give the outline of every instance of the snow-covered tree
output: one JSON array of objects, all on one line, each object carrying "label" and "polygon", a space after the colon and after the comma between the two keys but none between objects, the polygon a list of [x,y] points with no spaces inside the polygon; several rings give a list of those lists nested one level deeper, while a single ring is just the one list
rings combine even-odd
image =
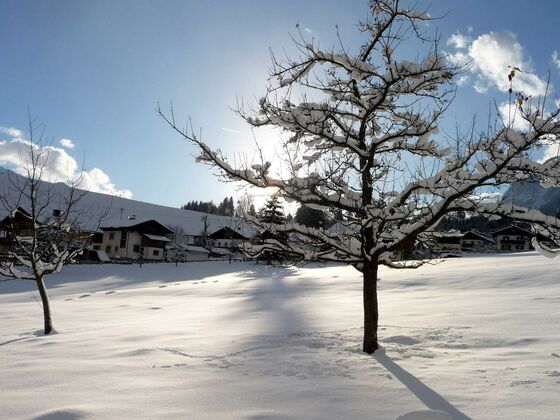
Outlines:
[{"label": "snow-covered tree", "polygon": [[280,225],[285,222],[285,217],[277,194],[273,194],[267,201],[264,206],[259,213],[259,220],[266,225],[275,224]]},{"label": "snow-covered tree", "polygon": [[256,209],[255,211],[253,196],[247,193],[246,193],[238,199],[237,204],[234,215],[237,217],[242,217],[246,214],[252,216],[256,216]]},{"label": "snow-covered tree", "polygon": [[68,263],[81,253],[90,241],[90,233],[82,230],[80,221],[84,219],[76,207],[86,192],[76,189],[80,179],[74,180],[65,188],[42,181],[43,175],[53,163],[49,157],[49,146],[43,146],[41,141],[34,142],[33,126],[30,122],[27,144],[27,155],[22,157],[22,164],[25,172],[24,176],[9,176],[6,182],[0,185],[0,214],[4,215],[3,228],[8,234],[8,259],[0,262],[0,275],[14,279],[35,281],[41,298],[44,318],[44,334],[50,334],[53,328],[49,299],[44,279],[47,275],[58,272]]},{"label": "snow-covered tree", "polygon": [[[295,223],[269,224],[268,229],[297,236],[298,243],[285,245],[273,240],[251,250],[257,252],[268,248],[286,250],[307,260],[346,262],[362,272],[364,321],[363,351],[371,353],[377,349],[378,312],[377,281],[379,265],[401,268],[417,268],[423,261],[399,261],[400,251],[434,228],[444,215],[458,211],[508,217],[538,225],[558,225],[558,221],[535,211],[525,211],[513,205],[487,199],[486,190],[533,176],[548,186],[560,181],[559,159],[541,163],[531,158],[533,148],[556,140],[560,132],[559,111],[547,112],[544,99],[512,98],[509,118],[483,130],[473,129],[469,136],[454,139],[438,136],[438,125],[455,93],[454,78],[462,70],[452,66],[438,47],[437,39],[430,39],[423,33],[431,17],[426,13],[400,6],[397,0],[371,1],[371,15],[359,25],[364,41],[358,50],[343,46],[326,49],[301,34],[294,40],[300,54],[296,59],[273,60],[268,87],[255,109],[240,107],[239,112],[251,126],[282,129],[284,157],[233,166],[222,153],[206,144],[190,126],[183,130],[176,124],[172,113],[159,112],[180,135],[200,149],[199,161],[218,169],[226,180],[244,182],[254,187],[275,188],[283,199],[318,209],[326,209],[343,214],[342,229],[328,230],[311,228]],[[525,120],[529,128],[522,132],[514,128],[514,118]],[[412,45],[414,58],[402,57],[404,45]],[[504,77],[508,77],[509,69],[504,69]]]}]

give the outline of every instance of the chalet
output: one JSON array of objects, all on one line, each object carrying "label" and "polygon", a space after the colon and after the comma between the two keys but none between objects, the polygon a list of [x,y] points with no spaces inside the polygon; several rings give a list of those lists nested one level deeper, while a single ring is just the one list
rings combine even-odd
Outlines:
[{"label": "chalet", "polygon": [[515,225],[511,225],[511,226],[500,229],[493,233],[493,237],[496,242],[496,249],[499,251],[527,251],[532,249],[531,242],[532,237],[535,236],[532,232]]},{"label": "chalet", "polygon": [[463,234],[454,230],[445,232],[443,231],[433,231],[423,232],[417,235],[413,255],[419,258],[428,258],[441,257],[460,256],[462,249],[461,241]]},{"label": "chalet", "polygon": [[214,246],[219,248],[236,249],[240,248],[243,242],[247,241],[248,239],[240,233],[234,230],[229,227],[224,227],[217,230],[209,235],[211,242]]},{"label": "chalet", "polygon": [[473,230],[471,231],[465,232],[461,240],[462,250],[466,252],[487,252],[495,249],[496,244],[495,240],[482,234],[479,232]]},{"label": "chalet", "polygon": [[21,207],[18,207],[9,213],[5,218],[0,221],[0,259],[7,257],[8,250],[15,235],[24,236],[28,236],[32,230],[33,222],[30,214],[26,210]]},{"label": "chalet", "polygon": [[155,220],[148,220],[140,222],[133,219],[126,223],[110,226],[103,226],[100,228],[103,232],[102,241],[94,244],[94,249],[99,249],[105,252],[109,258],[116,259],[150,260],[161,261],[165,260],[166,255],[166,245],[171,242],[169,238],[174,232]]}]

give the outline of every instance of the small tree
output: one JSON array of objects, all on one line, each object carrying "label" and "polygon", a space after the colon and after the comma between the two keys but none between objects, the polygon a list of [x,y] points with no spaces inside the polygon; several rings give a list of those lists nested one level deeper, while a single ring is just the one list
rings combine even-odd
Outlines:
[{"label": "small tree", "polygon": [[[372,354],[378,347],[377,331],[378,322],[377,273],[380,265],[399,268],[416,268],[423,263],[398,261],[399,250],[418,239],[420,233],[432,230],[444,215],[457,211],[503,216],[540,225],[558,226],[559,222],[536,211],[527,211],[510,204],[487,200],[482,192],[533,176],[548,185],[557,184],[560,179],[560,162],[557,158],[541,164],[531,158],[532,148],[556,140],[560,133],[559,110],[545,112],[545,100],[511,98],[509,119],[484,131],[474,131],[462,141],[449,141],[436,137],[440,120],[454,94],[453,78],[462,70],[452,66],[438,48],[438,40],[426,37],[421,30],[430,19],[427,13],[400,7],[398,0],[371,0],[371,15],[358,25],[365,41],[356,51],[346,47],[324,49],[302,35],[295,42],[300,54],[299,58],[279,61],[274,58],[267,90],[255,109],[239,108],[239,112],[252,127],[274,127],[283,130],[283,159],[274,158],[274,165],[262,158],[260,162],[247,162],[234,168],[219,150],[214,150],[201,140],[192,128],[182,129],[175,123],[172,112],[168,115],[159,110],[160,115],[185,139],[199,147],[201,153],[198,160],[218,169],[227,180],[242,181],[256,187],[277,189],[278,195],[301,204],[343,213],[346,231],[336,233],[292,223],[270,226],[274,231],[297,234],[306,244],[285,246],[277,241],[269,241],[259,246],[279,250],[287,249],[307,260],[347,262],[362,273],[364,321],[363,351]],[[398,50],[406,42],[416,39],[416,51],[427,45],[427,54],[414,60],[404,59]],[[514,128],[514,118],[525,120],[530,128],[522,133]]]},{"label": "small tree", "polygon": [[286,221],[278,196],[274,193],[267,201],[262,209],[260,210],[257,218],[250,218],[258,228],[258,232],[253,239],[253,243],[258,245],[254,248],[255,252],[251,252],[251,248],[244,248],[252,257],[264,258],[269,265],[273,261],[281,262],[284,258],[283,252],[279,252],[278,248],[269,250],[267,246],[261,246],[274,242],[287,245],[288,233],[276,230],[276,227],[284,225]]},{"label": "small tree", "polygon": [[252,195],[246,193],[242,197],[238,199],[234,214],[237,217],[243,218],[246,214],[247,215],[255,217],[257,214],[255,209]]},{"label": "small tree", "polygon": [[59,271],[81,253],[90,240],[90,232],[96,230],[97,226],[90,225],[88,233],[81,229],[83,219],[76,207],[86,192],[77,189],[80,179],[72,180],[66,188],[42,181],[42,176],[52,163],[49,159],[49,147],[44,147],[42,137],[35,142],[33,126],[30,120],[29,129],[29,139],[25,140],[27,148],[27,154],[21,157],[22,163],[25,173],[23,177],[14,175],[9,177],[7,182],[0,186],[0,205],[5,215],[4,227],[9,233],[9,256],[7,261],[0,261],[0,274],[9,278],[35,281],[41,298],[44,318],[44,334],[50,334],[53,328],[49,299],[44,280],[45,276]]}]

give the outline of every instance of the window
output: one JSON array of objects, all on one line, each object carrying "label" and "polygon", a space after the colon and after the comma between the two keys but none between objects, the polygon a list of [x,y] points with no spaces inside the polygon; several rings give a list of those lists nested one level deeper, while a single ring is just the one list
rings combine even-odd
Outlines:
[{"label": "window", "polygon": [[117,246],[115,246],[115,252],[118,252],[119,247]]},{"label": "window", "polygon": [[111,251],[111,246],[106,246],[106,251],[105,249],[106,253],[110,253]]},{"label": "window", "polygon": [[100,250],[100,246],[98,245],[94,245],[93,248],[95,250]]},{"label": "window", "polygon": [[114,240],[115,235],[114,232],[110,232],[109,235],[109,240]]},{"label": "window", "polygon": [[133,252],[138,253],[140,252],[140,246],[138,245],[134,245],[133,248]]},{"label": "window", "polygon": [[503,236],[503,240],[507,240],[506,241],[510,239],[509,236]]},{"label": "window", "polygon": [[155,249],[153,251],[153,256],[159,256],[159,250]]},{"label": "window", "polygon": [[127,234],[127,232],[123,231],[121,231],[120,246],[120,248],[126,248]]}]

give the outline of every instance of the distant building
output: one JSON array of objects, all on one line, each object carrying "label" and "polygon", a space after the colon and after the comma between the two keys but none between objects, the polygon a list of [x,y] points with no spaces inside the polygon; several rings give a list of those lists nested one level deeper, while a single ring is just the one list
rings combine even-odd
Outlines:
[{"label": "distant building", "polygon": [[418,235],[419,246],[417,250],[421,256],[459,255],[462,251],[462,239],[463,235],[461,232],[452,230],[453,231],[439,232],[425,232]]},{"label": "distant building", "polygon": [[514,225],[497,230],[492,234],[496,242],[496,249],[499,251],[527,251],[532,249],[531,242],[532,237],[535,236],[532,232]]},{"label": "distant building", "polygon": [[10,214],[0,221],[0,259],[6,259],[8,255],[8,251],[13,241],[15,236],[27,236],[31,235],[33,225],[33,221],[30,214],[26,210],[21,207],[16,207]]},{"label": "distant building", "polygon": [[482,234],[479,232],[472,230],[465,233],[464,234],[461,240],[462,244],[462,251],[467,252],[486,252],[491,251],[496,249],[496,244],[495,240]]},{"label": "distant building", "polygon": [[155,220],[148,220],[141,222],[135,220],[131,220],[121,225],[103,226],[99,229],[103,230],[102,242],[94,243],[94,249],[98,249],[104,251],[110,259],[139,259],[161,261],[165,260],[166,254],[166,245],[171,242],[170,238],[173,233],[173,231]]},{"label": "distant building", "polygon": [[209,237],[211,240],[211,244],[217,247],[222,248],[235,249],[242,248],[242,244],[249,239],[240,233],[234,230],[229,227],[223,227],[210,234]]}]

